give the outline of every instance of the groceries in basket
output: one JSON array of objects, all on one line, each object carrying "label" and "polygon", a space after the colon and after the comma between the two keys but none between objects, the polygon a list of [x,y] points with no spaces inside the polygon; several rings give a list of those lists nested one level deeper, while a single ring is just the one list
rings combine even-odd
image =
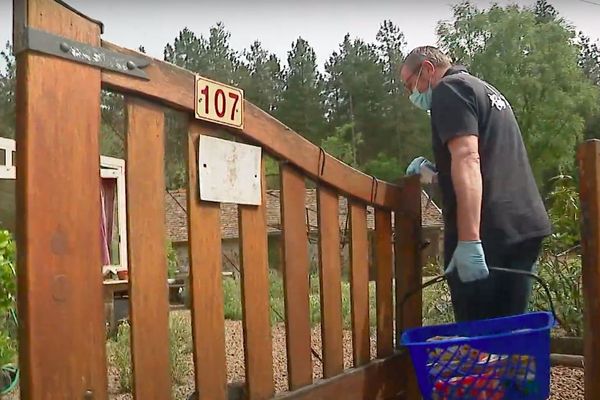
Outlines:
[{"label": "groceries in basket", "polygon": [[[497,400],[504,399],[506,389],[511,388],[526,393],[531,392],[536,370],[535,358],[528,355],[491,354],[481,351],[469,344],[459,344],[446,347],[433,347],[429,349],[427,366],[430,378],[434,382],[432,396],[433,400],[462,399],[487,400]],[[467,339],[460,337],[435,336],[427,340],[428,342],[443,341],[451,339]]]}]

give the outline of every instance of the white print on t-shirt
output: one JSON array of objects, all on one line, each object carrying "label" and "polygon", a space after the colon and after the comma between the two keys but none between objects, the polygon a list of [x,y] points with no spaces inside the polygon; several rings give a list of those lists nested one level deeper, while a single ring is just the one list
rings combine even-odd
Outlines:
[{"label": "white print on t-shirt", "polygon": [[486,88],[492,93],[487,93],[491,103],[491,106],[494,107],[500,111],[505,110],[507,107],[508,102],[507,101],[502,94],[501,94],[493,87],[487,83],[485,83]]},{"label": "white print on t-shirt", "polygon": [[488,96],[490,99],[492,107],[496,107],[497,109],[501,111],[505,109],[506,109],[506,103],[504,99],[500,96],[496,95],[497,94],[488,93]]}]

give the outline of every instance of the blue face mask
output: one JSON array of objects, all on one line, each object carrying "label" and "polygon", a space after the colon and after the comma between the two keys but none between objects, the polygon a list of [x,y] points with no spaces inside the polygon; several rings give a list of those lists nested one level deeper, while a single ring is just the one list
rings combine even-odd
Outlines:
[{"label": "blue face mask", "polygon": [[421,93],[414,89],[412,94],[409,97],[410,101],[417,107],[425,111],[429,111],[431,109],[432,95],[432,89],[430,85],[428,89],[425,93]]},{"label": "blue face mask", "polygon": [[423,94],[419,92],[416,87],[419,80],[422,69],[420,69],[415,86],[412,93],[409,97],[410,101],[417,107],[425,111],[429,111],[431,108],[432,97],[432,93],[431,82],[428,88]]}]

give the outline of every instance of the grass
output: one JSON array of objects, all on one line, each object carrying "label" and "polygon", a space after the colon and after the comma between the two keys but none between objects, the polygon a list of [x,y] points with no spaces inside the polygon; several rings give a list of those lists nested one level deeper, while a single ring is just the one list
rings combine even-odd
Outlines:
[{"label": "grass", "polygon": [[[186,378],[191,372],[193,366],[189,364],[190,354],[193,352],[191,336],[192,337],[191,327],[189,323],[183,315],[179,313],[170,313],[169,326],[169,339],[171,378],[174,386],[183,384]],[[128,322],[122,322],[119,327],[115,338],[108,341],[107,348],[109,364],[118,370],[119,388],[121,393],[131,393],[133,386],[131,362],[130,339],[130,326]]]},{"label": "grass", "polygon": [[[285,321],[285,305],[283,281],[279,273],[275,271],[271,271],[269,275],[270,284],[269,287],[270,315],[272,324],[281,323]],[[231,320],[242,320],[241,294],[241,283],[239,279],[228,277],[223,280],[225,318]],[[314,326],[321,322],[320,292],[318,275],[312,273],[309,278],[309,297],[310,317],[311,325]],[[350,282],[343,281],[341,284],[343,325],[344,329],[351,329],[351,307]],[[375,282],[369,282],[369,300],[370,324],[372,327],[376,326]]]}]

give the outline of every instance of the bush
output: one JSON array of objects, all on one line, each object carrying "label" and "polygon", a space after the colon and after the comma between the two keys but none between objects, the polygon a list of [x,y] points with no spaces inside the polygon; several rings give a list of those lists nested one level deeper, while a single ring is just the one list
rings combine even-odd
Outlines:
[{"label": "bush", "polygon": [[11,310],[14,310],[16,303],[15,253],[15,245],[10,232],[4,230],[0,232],[0,366],[14,362],[17,348],[16,339],[13,333],[14,328],[11,317]]},{"label": "bush", "polygon": [[[578,191],[573,177],[562,174],[552,179],[553,186],[548,198],[549,207],[548,212],[555,232],[545,241],[538,265],[538,274],[548,286],[558,318],[562,321],[561,327],[567,335],[580,336],[583,331],[583,313],[582,264],[581,255],[577,252],[580,235],[580,208]],[[535,285],[532,295],[531,308],[536,309],[550,310],[550,305],[546,294],[541,285]]]},{"label": "bush", "polygon": [[166,245],[168,276],[169,279],[175,278],[179,268],[179,265],[176,251],[173,247],[171,241],[167,240]]},{"label": "bush", "polygon": [[130,339],[130,327],[129,322],[124,322],[119,325],[115,338],[109,341],[107,346],[108,354],[108,358],[110,362],[118,371],[119,387],[121,393],[130,393],[132,390],[132,375],[131,362]]},{"label": "bush", "polygon": [[451,300],[450,292],[447,282],[435,284],[424,289],[422,293],[423,311],[423,325],[428,326],[454,322],[453,306]]},{"label": "bush", "polygon": [[[581,336],[583,332],[583,310],[582,273],[581,257],[577,255],[557,256],[546,252],[539,261],[538,275],[547,284],[558,317],[561,321],[560,329],[570,336]],[[531,310],[550,310],[550,305],[547,294],[540,285],[536,285],[532,293]]]},{"label": "bush", "polygon": [[[579,225],[580,212],[579,197],[575,181],[571,176],[561,174],[551,180],[552,187],[547,199],[548,213],[553,226],[553,234],[545,240],[538,264],[537,273],[548,286],[559,319],[563,323],[561,327],[567,335],[580,336],[583,331],[583,296],[581,276],[581,256],[576,251],[580,236]],[[446,284],[438,284],[426,289],[423,293],[423,324],[428,325],[440,324],[453,321],[453,313],[449,290]],[[550,303],[542,285],[534,284],[530,304],[530,310],[550,310]]]},{"label": "bush", "polygon": [[241,294],[241,285],[238,279],[230,278],[224,278],[223,283],[224,305],[225,319],[234,320],[242,320]]},{"label": "bush", "polygon": [[[191,369],[189,354],[192,352],[191,327],[185,315],[181,313],[174,312],[170,314],[169,325],[169,340],[171,375],[173,383],[177,385],[183,384]],[[118,371],[119,383],[119,389],[121,393],[130,393],[133,389],[130,338],[131,331],[129,322],[124,322],[120,324],[116,337],[108,342],[108,355],[110,362]]]}]

